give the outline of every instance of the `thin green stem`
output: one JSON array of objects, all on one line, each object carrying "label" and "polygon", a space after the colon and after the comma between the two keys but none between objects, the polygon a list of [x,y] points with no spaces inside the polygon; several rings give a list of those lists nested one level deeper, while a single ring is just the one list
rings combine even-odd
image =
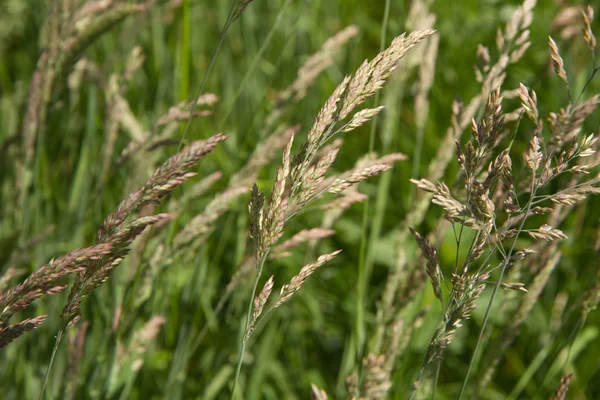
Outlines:
[{"label": "thin green stem", "polygon": [[432,386],[432,394],[431,399],[434,400],[435,398],[436,391],[440,373],[441,367],[441,362],[440,360],[437,364],[434,380]]},{"label": "thin green stem", "polygon": [[212,56],[208,67],[205,73],[199,90],[196,96],[194,102],[190,106],[190,115],[186,122],[180,141],[178,148],[178,153],[180,151],[187,136],[191,123],[193,114],[192,112],[198,100],[203,93],[209,75],[211,71],[216,60],[216,58],[222,46],[226,34],[233,21],[233,13],[237,0],[233,0],[231,5],[230,10],[225,23],[221,31],[218,43],[216,48]]},{"label": "thin green stem", "polygon": [[47,386],[51,370],[61,341],[65,330],[67,326],[63,326],[59,331],[56,337],[55,342],[49,363],[44,378],[43,384],[38,399],[42,400]]},{"label": "thin green stem", "polygon": [[[356,333],[356,359],[360,360],[362,357],[365,339],[365,304],[367,285],[370,274],[371,264],[367,258],[367,231],[369,219],[369,198],[367,198],[363,205],[361,240],[359,253],[358,280],[358,286],[356,306],[355,335]],[[390,10],[390,0],[386,0],[380,35],[380,52],[385,49],[387,28]],[[377,118],[374,118],[371,125],[369,140],[369,152],[373,152],[375,147],[375,139],[377,128]],[[377,92],[374,98],[374,107],[378,106],[380,99],[380,92]]]},{"label": "thin green stem", "polygon": [[252,292],[249,303],[246,320],[245,328],[241,335],[243,335],[234,379],[231,395],[231,399],[234,400],[235,398],[237,384],[240,375],[247,342],[248,338],[246,334],[251,322],[253,307],[254,298],[255,298],[258,285],[266,259],[269,254],[265,254],[262,259],[257,262],[257,276],[255,280]]},{"label": "thin green stem", "polygon": [[434,340],[439,334],[442,328],[444,330],[445,321],[444,321],[440,328],[436,329],[429,342],[429,345],[426,352],[426,355],[422,363],[417,379],[413,383],[413,389],[408,399],[409,400],[413,400],[418,392],[424,376],[427,369],[432,360],[431,354]]},{"label": "thin green stem", "polygon": [[179,100],[183,101],[187,100],[188,96],[190,72],[190,36],[191,29],[190,18],[190,0],[184,0],[183,5],[183,12],[181,28],[180,54],[179,93]]},{"label": "thin green stem", "polygon": [[282,17],[286,9],[291,2],[288,0],[282,6],[276,17],[275,22],[267,35],[255,57],[254,58],[250,67],[246,73],[238,87],[237,91],[230,102],[224,115],[220,122],[221,127],[231,114],[248,81],[252,75],[273,37],[283,19]]},{"label": "thin green stem", "polygon": [[[525,212],[525,216],[522,220],[510,250],[504,260],[500,274],[494,288],[486,310],[475,348],[473,351],[461,388],[458,398],[458,400],[462,400],[473,366],[476,357],[484,337],[485,330],[490,316],[492,307],[502,282],[505,273],[510,263],[510,258],[516,246],[517,241],[527,219],[527,216],[532,206],[532,202],[530,201]],[[537,189],[536,184],[536,176],[534,170],[532,178],[531,198],[534,197]]]},{"label": "thin green stem", "polygon": [[[599,66],[595,66],[590,76],[586,82],[576,101],[575,105],[577,105],[579,102],[582,96],[591,82],[592,82],[597,72],[600,71],[600,64]],[[594,63],[595,65],[595,60]]]}]

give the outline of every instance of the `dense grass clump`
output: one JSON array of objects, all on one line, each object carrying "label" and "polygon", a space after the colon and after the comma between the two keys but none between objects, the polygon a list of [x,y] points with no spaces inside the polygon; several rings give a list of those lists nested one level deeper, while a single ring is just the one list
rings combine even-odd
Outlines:
[{"label": "dense grass clump", "polygon": [[459,8],[451,2],[296,2],[289,0],[237,0],[214,2],[183,0],[34,0],[29,8],[14,0],[0,6],[0,110],[0,378],[3,399],[189,399],[302,399],[530,398],[535,399],[596,398],[600,396],[599,332],[600,272],[599,142],[597,30],[593,7],[545,2],[471,2]]}]

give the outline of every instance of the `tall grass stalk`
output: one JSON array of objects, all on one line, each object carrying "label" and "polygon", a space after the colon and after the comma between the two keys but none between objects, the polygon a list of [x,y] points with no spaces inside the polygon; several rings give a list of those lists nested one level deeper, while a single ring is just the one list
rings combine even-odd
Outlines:
[{"label": "tall grass stalk", "polygon": [[[363,209],[361,235],[357,281],[356,316],[355,322],[356,342],[357,347],[356,352],[356,359],[359,366],[363,355],[366,337],[365,314],[367,312],[366,307],[367,287],[370,279],[372,262],[366,258],[371,255],[367,250],[368,241],[371,246],[374,245],[374,241],[368,239],[367,235],[370,219],[369,212],[370,210],[369,197],[367,197],[363,204]],[[380,34],[380,45],[379,52],[383,51],[387,42],[387,32],[390,10],[390,0],[386,0],[383,15]],[[374,152],[378,118],[374,118],[371,124],[369,136],[369,153]],[[381,92],[376,92],[373,102],[374,109],[379,106]],[[378,237],[379,232],[372,232],[372,236]],[[379,212],[384,212],[384,209],[380,209]],[[372,231],[375,228],[371,226]],[[375,199],[378,201],[379,197]]]},{"label": "tall grass stalk", "polygon": [[[204,92],[207,81],[223,43],[225,39],[226,34],[234,20],[235,15],[234,14],[236,7],[241,0],[231,0],[231,7],[224,24],[219,35],[219,39],[216,47],[212,55],[208,66],[204,74],[197,94],[193,102],[190,106],[190,114],[191,114],[196,104]],[[178,151],[183,147],[186,138],[191,124],[192,119],[191,115],[186,122],[179,142]]]}]

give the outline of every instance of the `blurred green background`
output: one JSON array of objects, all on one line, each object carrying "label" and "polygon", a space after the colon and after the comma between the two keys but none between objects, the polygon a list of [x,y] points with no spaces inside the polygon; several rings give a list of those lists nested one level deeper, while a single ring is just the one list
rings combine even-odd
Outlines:
[{"label": "blurred green background", "polygon": [[[400,223],[413,203],[415,190],[407,180],[424,173],[450,123],[452,102],[456,98],[468,99],[480,91],[473,72],[479,43],[493,48],[497,30],[504,25],[518,3],[514,1],[429,1],[440,40],[420,163],[413,168],[412,157],[416,147],[414,98],[417,75],[413,68],[407,80],[391,80],[382,93],[380,104],[391,106],[379,117],[375,146],[377,153],[401,152],[410,156],[389,172],[385,209],[377,208],[378,177],[360,185],[360,191],[372,197],[368,204],[355,204],[335,225],[337,234],[320,244],[318,254],[341,248],[343,253],[315,274],[292,301],[269,318],[256,332],[241,376],[246,399],[308,398],[312,381],[329,392],[330,398],[345,398],[344,379],[355,361],[351,355],[356,307],[357,266],[363,244],[374,256],[373,274],[367,292],[367,327],[374,325],[376,305],[400,245],[412,256],[417,244],[396,242]],[[43,24],[50,11],[48,1],[1,0],[0,5],[0,267],[7,268],[12,251],[51,225],[55,229],[26,252],[23,268],[31,271],[56,256],[94,243],[97,228],[125,195],[143,183],[152,170],[151,165],[117,164],[118,155],[132,138],[120,131],[106,182],[102,176],[106,92],[100,81],[84,80],[78,89],[54,92],[49,110],[45,137],[36,144],[32,188],[23,204],[15,203],[13,141],[20,131],[30,81],[45,37]],[[123,338],[125,347],[133,332],[156,314],[167,318],[153,343],[144,351],[144,366],[138,371],[124,367],[105,389],[116,342],[110,331],[115,307],[122,303],[129,272],[127,262],[114,273],[110,281],[83,303],[83,318],[90,322],[83,358],[76,376],[66,376],[67,342],[60,347],[46,396],[59,399],[63,380],[77,380],[76,398],[186,399],[191,398],[226,398],[239,349],[239,331],[250,294],[248,285],[235,293],[224,313],[214,315],[214,308],[247,248],[247,196],[242,197],[215,224],[213,233],[197,253],[157,273],[150,299],[132,315],[122,316],[130,324]],[[298,68],[329,36],[354,23],[361,32],[335,56],[335,61],[307,92],[307,96],[283,115],[284,122],[303,126],[299,137],[304,137],[322,104],[345,75],[379,52],[386,1],[309,1],[255,0],[227,32],[204,89],[221,97],[211,116],[193,120],[186,139],[206,138],[220,131],[231,136],[194,170],[202,176],[220,170],[228,178],[247,162],[257,143],[267,135],[265,120],[275,96],[295,79]],[[133,113],[146,130],[175,103],[195,98],[215,50],[231,4],[227,1],[182,0],[156,3],[150,10],[123,20],[82,54],[97,65],[105,79],[112,73],[122,71],[132,48],[140,45],[145,61],[124,92]],[[565,319],[556,334],[550,332],[552,309],[558,294],[565,294],[568,308],[578,303],[597,275],[599,253],[593,249],[598,236],[600,202],[593,198],[576,209],[562,228],[571,238],[560,244],[564,255],[519,336],[502,363],[484,398],[501,399],[508,395],[540,352],[549,351],[540,368],[527,381],[520,398],[547,398],[557,386],[562,372],[559,353],[573,340],[571,363],[576,372],[569,399],[600,399],[600,316],[593,312],[584,328],[573,338],[575,317]],[[566,5],[558,1],[540,1],[534,11],[530,49],[519,63],[510,67],[504,88],[517,88],[520,81],[537,92],[541,116],[567,105],[567,92],[549,64],[547,38],[551,34],[560,45],[575,94],[580,92],[590,71],[590,58],[581,39],[560,39],[561,29],[552,20]],[[4,399],[37,398],[53,345],[67,293],[42,298],[22,316],[50,315],[44,324],[0,352],[0,383]],[[484,293],[472,320],[466,322],[446,352],[436,396],[440,399],[455,398],[473,349],[489,292]],[[395,368],[391,398],[406,398],[440,314],[429,287],[417,305],[432,306]],[[348,135],[333,169],[348,170],[369,149],[369,124]],[[268,263],[266,272],[282,284],[318,253],[308,254],[301,248],[288,259]],[[391,1],[385,43],[412,26],[407,17],[412,1]],[[177,209],[178,218],[167,227],[170,238],[211,200],[210,193]],[[321,224],[321,212],[304,212],[288,224],[286,235]],[[443,265],[453,266],[455,247],[450,232],[440,249]],[[363,239],[364,216],[368,222],[383,216],[380,236]],[[280,156],[259,175],[258,185],[266,190],[270,187]],[[153,166],[178,151],[176,143],[152,153]],[[434,229],[442,211],[433,206],[421,231]],[[193,349],[193,338],[209,323],[210,329],[200,345]],[[600,124],[598,112],[587,123],[586,132],[594,132]],[[448,181],[454,181],[458,165],[453,161],[447,173]],[[228,179],[221,179],[211,191],[223,191]],[[492,322],[501,325],[511,316],[495,315]],[[180,198],[190,183],[186,183],[170,197]],[[598,79],[591,84],[588,93],[599,90]],[[172,136],[178,144],[184,125]]]}]

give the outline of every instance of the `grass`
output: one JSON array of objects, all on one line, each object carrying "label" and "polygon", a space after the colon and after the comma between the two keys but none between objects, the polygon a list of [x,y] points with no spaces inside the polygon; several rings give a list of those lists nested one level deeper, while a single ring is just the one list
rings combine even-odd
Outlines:
[{"label": "grass", "polygon": [[[495,2],[469,3],[460,8],[444,2],[295,2],[284,0],[208,2],[189,1],[36,2],[26,9],[13,0],[0,7],[0,183],[0,383],[7,398],[203,399],[388,398],[598,398],[598,353],[599,248],[596,143],[589,135],[599,130],[597,49],[592,38],[599,26],[588,10],[585,18],[551,2]],[[382,88],[369,86],[369,78],[359,72],[364,59],[372,60],[402,33],[431,28],[437,31],[408,50]],[[340,132],[361,109],[371,110],[349,132]],[[497,47],[496,30],[506,39]],[[561,118],[547,118],[564,108]],[[455,139],[463,149],[457,158]]]}]

